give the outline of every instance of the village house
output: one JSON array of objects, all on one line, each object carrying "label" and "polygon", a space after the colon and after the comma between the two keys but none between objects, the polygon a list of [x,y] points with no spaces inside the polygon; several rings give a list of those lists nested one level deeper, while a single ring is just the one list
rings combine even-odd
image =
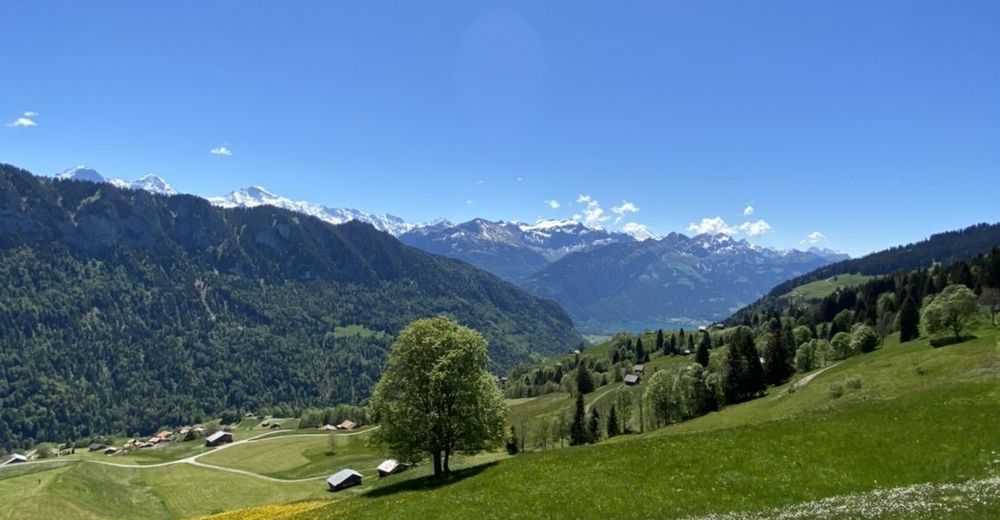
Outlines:
[{"label": "village house", "polygon": [[326,424],[318,428],[319,430],[326,431],[333,431],[337,430],[337,427],[330,424]]},{"label": "village house", "polygon": [[645,370],[644,364],[635,364],[633,367],[633,372],[638,373],[644,373],[644,368]]},{"label": "village house", "polygon": [[349,420],[345,420],[335,427],[341,430],[352,430],[358,425],[353,421]]},{"label": "village house", "polygon": [[624,383],[629,386],[633,386],[638,384],[640,380],[640,376],[637,374],[629,374],[624,377]]}]

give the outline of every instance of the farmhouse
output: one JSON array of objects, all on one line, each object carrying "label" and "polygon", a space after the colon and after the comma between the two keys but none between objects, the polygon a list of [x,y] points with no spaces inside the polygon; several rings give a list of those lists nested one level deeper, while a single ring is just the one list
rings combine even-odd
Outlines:
[{"label": "farmhouse", "polygon": [[223,431],[218,432],[214,433],[206,438],[205,446],[209,447],[213,447],[218,446],[222,444],[232,443],[233,441],[232,433]]},{"label": "farmhouse", "polygon": [[354,421],[348,420],[343,421],[335,427],[342,430],[350,430],[354,429],[357,425]]},{"label": "farmhouse", "polygon": [[637,364],[633,366],[633,371],[636,373],[644,373],[644,364]]},{"label": "farmhouse", "polygon": [[99,443],[94,443],[88,446],[88,451],[92,452],[99,451],[103,450],[107,448],[107,445]]},{"label": "farmhouse", "polygon": [[332,492],[338,491],[349,487],[361,484],[362,476],[359,472],[349,469],[344,469],[327,478],[327,482],[329,486],[329,490]]},{"label": "farmhouse", "polygon": [[12,464],[27,462],[27,457],[23,455],[19,454],[12,454],[12,455],[0,462],[0,466],[4,466]]},{"label": "farmhouse", "polygon": [[319,426],[319,430],[326,431],[334,431],[338,428],[337,427],[330,424],[326,424],[320,427]]},{"label": "farmhouse", "polygon": [[387,459],[378,465],[377,469],[380,479],[403,470],[406,467],[394,459]]},{"label": "farmhouse", "polygon": [[113,447],[109,447],[104,450],[104,454],[109,456],[115,454],[119,451],[118,448]]},{"label": "farmhouse", "polygon": [[629,374],[624,377],[624,383],[629,386],[637,385],[640,380],[640,376],[637,374]]}]

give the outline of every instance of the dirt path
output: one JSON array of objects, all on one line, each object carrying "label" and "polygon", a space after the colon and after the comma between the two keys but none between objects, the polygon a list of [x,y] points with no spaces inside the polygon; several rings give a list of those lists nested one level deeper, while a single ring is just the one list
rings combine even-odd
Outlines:
[{"label": "dirt path", "polygon": [[793,388],[798,389],[807,385],[817,376],[828,370],[837,366],[841,362],[838,362],[833,364],[809,374],[797,381],[793,384]]}]

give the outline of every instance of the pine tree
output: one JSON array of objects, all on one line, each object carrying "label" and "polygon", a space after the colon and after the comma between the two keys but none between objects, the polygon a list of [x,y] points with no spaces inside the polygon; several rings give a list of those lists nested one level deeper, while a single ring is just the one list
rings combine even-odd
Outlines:
[{"label": "pine tree", "polygon": [[920,317],[918,305],[912,296],[908,296],[905,300],[899,312],[900,342],[907,342],[919,337],[919,323]]},{"label": "pine tree", "polygon": [[694,352],[695,350],[695,346],[694,335],[693,333],[688,336],[688,344],[687,348],[688,352]]},{"label": "pine tree", "polygon": [[570,445],[581,445],[588,443],[588,433],[586,423],[586,415],[584,398],[582,393],[578,393],[573,420],[570,429]]},{"label": "pine tree", "polygon": [[636,345],[635,350],[636,348],[636,362],[641,363],[647,361],[647,355],[641,339],[642,338],[637,338]]},{"label": "pine tree", "polygon": [[617,414],[616,410],[613,404],[610,409],[607,424],[607,434],[609,438],[615,436],[619,434],[619,430]]},{"label": "pine tree", "polygon": [[591,443],[599,442],[601,438],[600,421],[598,410],[595,405],[591,411],[588,435],[589,436],[588,441]]},{"label": "pine tree", "polygon": [[655,342],[655,351],[661,351],[664,355],[668,354],[665,348],[665,343],[663,331],[662,329],[658,329]]},{"label": "pine tree", "polygon": [[709,352],[711,340],[707,331],[702,337],[697,348],[695,359],[697,363],[706,368],[708,367],[710,356]]},{"label": "pine tree", "polygon": [[578,393],[582,395],[594,391],[594,382],[585,362],[581,362],[577,370],[576,384]]},{"label": "pine tree", "polygon": [[794,371],[790,350],[787,345],[789,337],[785,334],[786,328],[782,327],[769,333],[763,355],[764,359],[764,364],[763,366],[766,382],[771,385],[778,385],[782,384],[788,380]]}]

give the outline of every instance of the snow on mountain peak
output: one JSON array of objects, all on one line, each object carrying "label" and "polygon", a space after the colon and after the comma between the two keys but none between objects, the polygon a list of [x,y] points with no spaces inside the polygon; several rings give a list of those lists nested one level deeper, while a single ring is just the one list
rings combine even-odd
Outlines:
[{"label": "snow on mountain peak", "polygon": [[152,173],[150,173],[137,180],[129,183],[130,187],[134,189],[144,190],[149,192],[166,195],[174,195],[178,193],[173,187],[162,178]]},{"label": "snow on mountain peak", "polygon": [[100,183],[106,182],[105,178],[95,170],[84,165],[80,165],[65,170],[62,172],[55,175],[55,178],[61,180],[73,180]]}]

